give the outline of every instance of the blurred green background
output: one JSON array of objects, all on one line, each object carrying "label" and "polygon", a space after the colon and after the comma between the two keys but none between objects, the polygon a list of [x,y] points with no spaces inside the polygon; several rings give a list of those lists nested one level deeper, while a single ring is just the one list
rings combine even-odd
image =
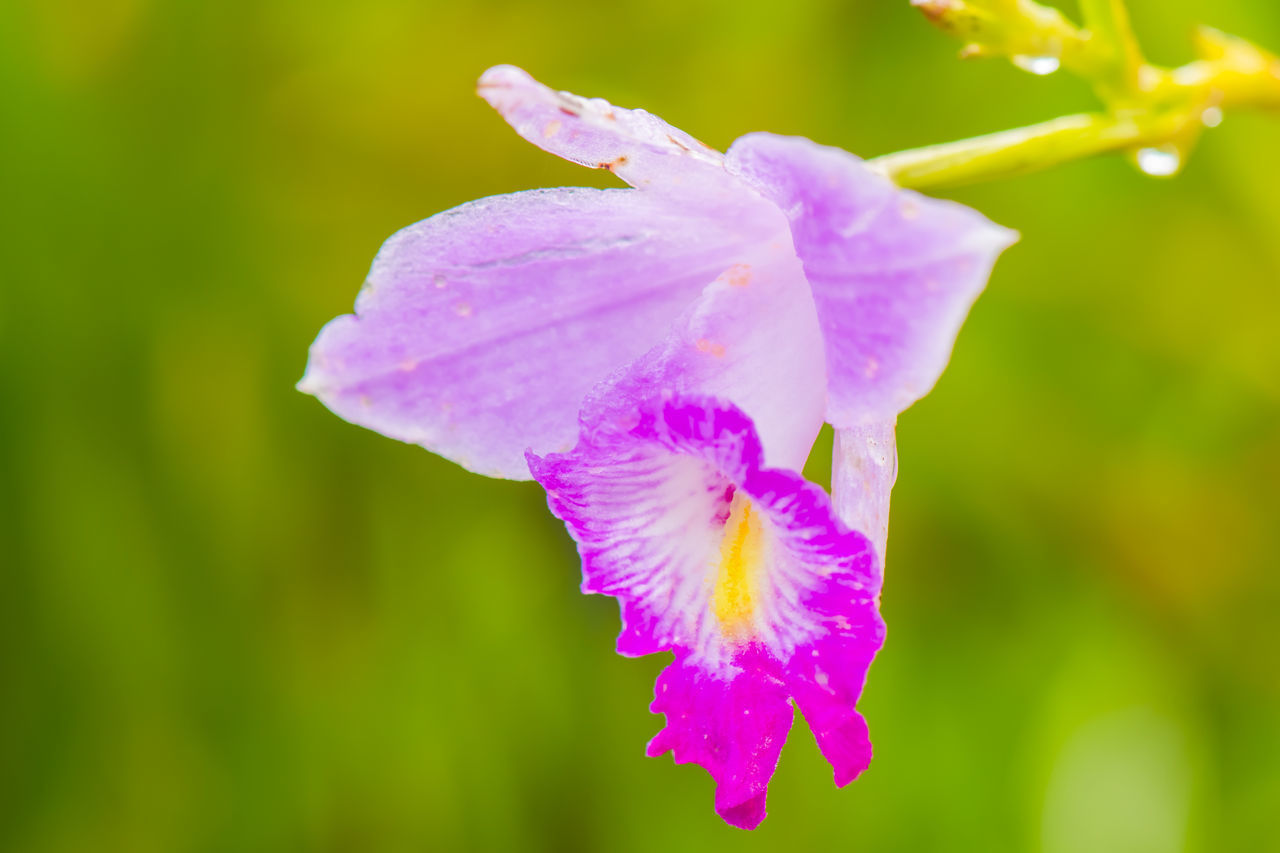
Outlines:
[{"label": "blurred green background", "polygon": [[[535,486],[480,479],[423,451],[345,424],[293,389],[316,330],[349,307],[380,241],[402,226],[474,197],[540,186],[607,183],[610,176],[573,167],[522,143],[472,92],[487,65],[515,62],[554,86],[650,109],[719,148],[752,129],[801,134],[869,156],[1092,108],[1087,87],[1063,75],[1039,80],[1001,63],[967,63],[902,0],[548,3],[23,1],[0,4],[0,423],[3,701],[0,705],[0,849],[19,851],[355,851],[476,850],[1280,851],[1280,119],[1234,113],[1206,137],[1180,179],[1152,181],[1115,156],[956,195],[1024,236],[1000,263],[936,392],[904,415],[884,611],[890,632],[863,701],[878,753],[868,774],[838,792],[804,724],[796,723],[773,784],[768,821],[751,835],[727,828],[712,813],[710,780],[699,770],[641,754],[661,720],[646,712],[660,658],[626,661],[610,651],[618,623],[613,600],[578,595],[576,554]],[[1134,0],[1135,24],[1156,61],[1190,59],[1190,25],[1198,19],[1280,49],[1280,6],[1270,0]]]}]

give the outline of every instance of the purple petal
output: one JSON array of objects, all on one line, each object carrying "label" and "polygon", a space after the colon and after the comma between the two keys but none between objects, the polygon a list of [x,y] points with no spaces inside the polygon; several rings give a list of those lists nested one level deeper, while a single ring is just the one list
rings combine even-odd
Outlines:
[{"label": "purple petal", "polygon": [[775,203],[789,216],[795,245],[813,291],[827,347],[829,394],[827,418],[837,428],[890,420],[931,389],[947,362],[956,336],[969,307],[985,285],[996,257],[1016,239],[1015,233],[995,225],[969,208],[902,190],[846,152],[797,138],[752,133],[736,141],[728,153],[728,168]]},{"label": "purple petal", "polygon": [[548,88],[517,67],[503,65],[491,68],[482,75],[478,84],[478,93],[502,115],[524,139],[557,156],[589,167],[608,169],[634,187],[700,191],[712,185],[726,187],[735,184],[724,171],[724,155],[645,111],[618,108],[600,99],[588,99]]},{"label": "purple petal", "polygon": [[583,557],[583,591],[618,597],[624,622],[617,649],[628,656],[675,650],[676,661],[660,681],[654,709],[667,715],[667,729],[651,743],[650,754],[675,748],[677,761],[695,761],[706,768],[718,782],[717,809],[732,823],[751,827],[763,816],[763,794],[790,717],[781,710],[789,694],[812,716],[820,744],[844,782],[863,769],[869,750],[864,726],[854,709],[870,660],[884,639],[876,607],[881,575],[870,542],[837,521],[826,493],[794,472],[762,467],[760,442],[750,420],[735,406],[706,399],[668,396],[644,402],[628,415],[621,407],[597,409],[600,420],[584,422],[581,440],[572,453],[529,459],[534,476],[547,490],[551,511],[564,520]]},{"label": "purple petal", "polygon": [[307,373],[300,385],[345,419],[432,450],[482,474],[520,479],[529,477],[523,451],[566,451],[576,440],[578,411],[589,389],[663,339],[672,323],[714,278],[757,250],[751,222],[693,215],[659,197],[630,190],[555,189],[519,193],[474,201],[406,228],[389,239],[376,258],[353,315],[341,316],[325,327],[313,345]]}]

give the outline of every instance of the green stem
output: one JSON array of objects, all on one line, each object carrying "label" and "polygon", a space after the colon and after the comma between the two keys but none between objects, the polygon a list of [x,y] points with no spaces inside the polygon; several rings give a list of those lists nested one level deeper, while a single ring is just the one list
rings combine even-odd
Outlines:
[{"label": "green stem", "polygon": [[1144,61],[1132,30],[1124,0],[1081,0],[1081,9],[1085,26],[1088,31],[1087,43],[1096,56],[1094,82],[1103,100],[1109,103],[1119,101],[1138,90],[1140,70]]},{"label": "green stem", "polygon": [[1021,175],[1102,153],[1164,143],[1187,123],[1183,116],[1141,117],[1104,114],[1080,114],[1062,117],[1034,125],[953,142],[902,151],[870,160],[869,164],[890,176],[900,186],[921,189],[946,188]]},{"label": "green stem", "polygon": [[1202,27],[1197,34],[1199,60],[1172,70],[1145,63],[1131,28],[1124,0],[1079,0],[1087,29],[1078,29],[1057,10],[1033,0],[911,0],[933,24],[965,40],[964,56],[1048,57],[1090,82],[1107,107],[1105,112],[1068,116],[1023,128],[886,155],[868,162],[906,188],[945,188],[1028,173],[1097,154],[1166,145],[1184,159],[1199,137],[1210,108],[1280,109],[1280,59],[1244,40]]},{"label": "green stem", "polygon": [[[1280,110],[1280,60],[1244,41],[1209,30],[1200,32],[1201,52],[1205,58],[1173,70],[1141,65],[1132,73],[1141,85],[1105,112],[1066,116],[1035,125],[968,139],[890,154],[868,161],[902,186],[920,189],[945,188],[1025,174],[1102,153],[1171,145],[1185,158],[1203,129],[1202,118],[1207,107]],[[1111,21],[1117,28],[1128,26],[1116,18]],[[1117,68],[1126,67],[1129,60],[1122,58]]]}]

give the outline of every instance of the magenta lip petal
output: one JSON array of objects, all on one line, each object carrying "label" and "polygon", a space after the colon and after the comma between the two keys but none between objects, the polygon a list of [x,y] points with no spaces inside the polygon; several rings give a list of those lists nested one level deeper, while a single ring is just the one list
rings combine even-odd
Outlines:
[{"label": "magenta lip petal", "polygon": [[[585,420],[578,446],[571,453],[529,457],[532,473],[547,490],[549,506],[576,539],[583,562],[583,590],[618,597],[623,624],[617,650],[627,656],[674,650],[675,660],[658,679],[652,711],[666,715],[666,725],[646,748],[651,756],[671,751],[676,762],[701,764],[717,781],[716,810],[728,823],[748,829],[764,818],[767,787],[792,720],[791,699],[797,700],[842,785],[865,769],[871,753],[864,720],[854,709],[872,659],[883,641],[883,625],[876,609],[881,574],[871,543],[836,519],[827,494],[792,471],[763,467],[762,446],[750,419],[734,406],[711,399],[667,394],[641,402],[628,416],[619,408],[603,410],[600,421]],[[722,634],[712,607],[713,574],[736,496],[743,495],[763,518],[766,559],[752,612],[752,640]]]},{"label": "magenta lip petal", "polygon": [[812,609],[826,615],[831,630],[796,652],[787,664],[784,677],[824,756],[833,767],[836,786],[843,787],[855,779],[870,764],[872,749],[865,720],[855,708],[875,654],[883,644],[885,633],[884,625],[875,607],[850,609],[841,588],[834,586],[815,595],[808,603]]},{"label": "magenta lip petal", "polygon": [[647,744],[646,754],[654,758],[670,751],[676,764],[695,763],[705,768],[717,782],[715,810],[727,822],[742,829],[754,829],[763,819],[768,785],[794,718],[787,687],[778,676],[776,663],[764,656],[758,661],[747,660],[751,655],[742,656],[742,672],[727,682],[708,676],[699,667],[687,665],[677,653],[677,659],[661,673],[656,684],[652,712],[666,715],[668,725]]}]

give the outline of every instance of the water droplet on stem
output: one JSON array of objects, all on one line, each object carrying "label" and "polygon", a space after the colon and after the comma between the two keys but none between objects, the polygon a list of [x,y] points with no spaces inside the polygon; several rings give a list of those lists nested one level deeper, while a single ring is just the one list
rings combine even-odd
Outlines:
[{"label": "water droplet on stem", "polygon": [[1039,76],[1049,75],[1059,70],[1061,62],[1056,56],[1032,56],[1016,55],[1010,58],[1014,65],[1029,73]]},{"label": "water droplet on stem", "polygon": [[1159,146],[1142,148],[1135,153],[1135,161],[1139,169],[1145,174],[1155,177],[1169,177],[1177,174],[1182,166],[1182,156],[1176,146],[1167,143]]}]

